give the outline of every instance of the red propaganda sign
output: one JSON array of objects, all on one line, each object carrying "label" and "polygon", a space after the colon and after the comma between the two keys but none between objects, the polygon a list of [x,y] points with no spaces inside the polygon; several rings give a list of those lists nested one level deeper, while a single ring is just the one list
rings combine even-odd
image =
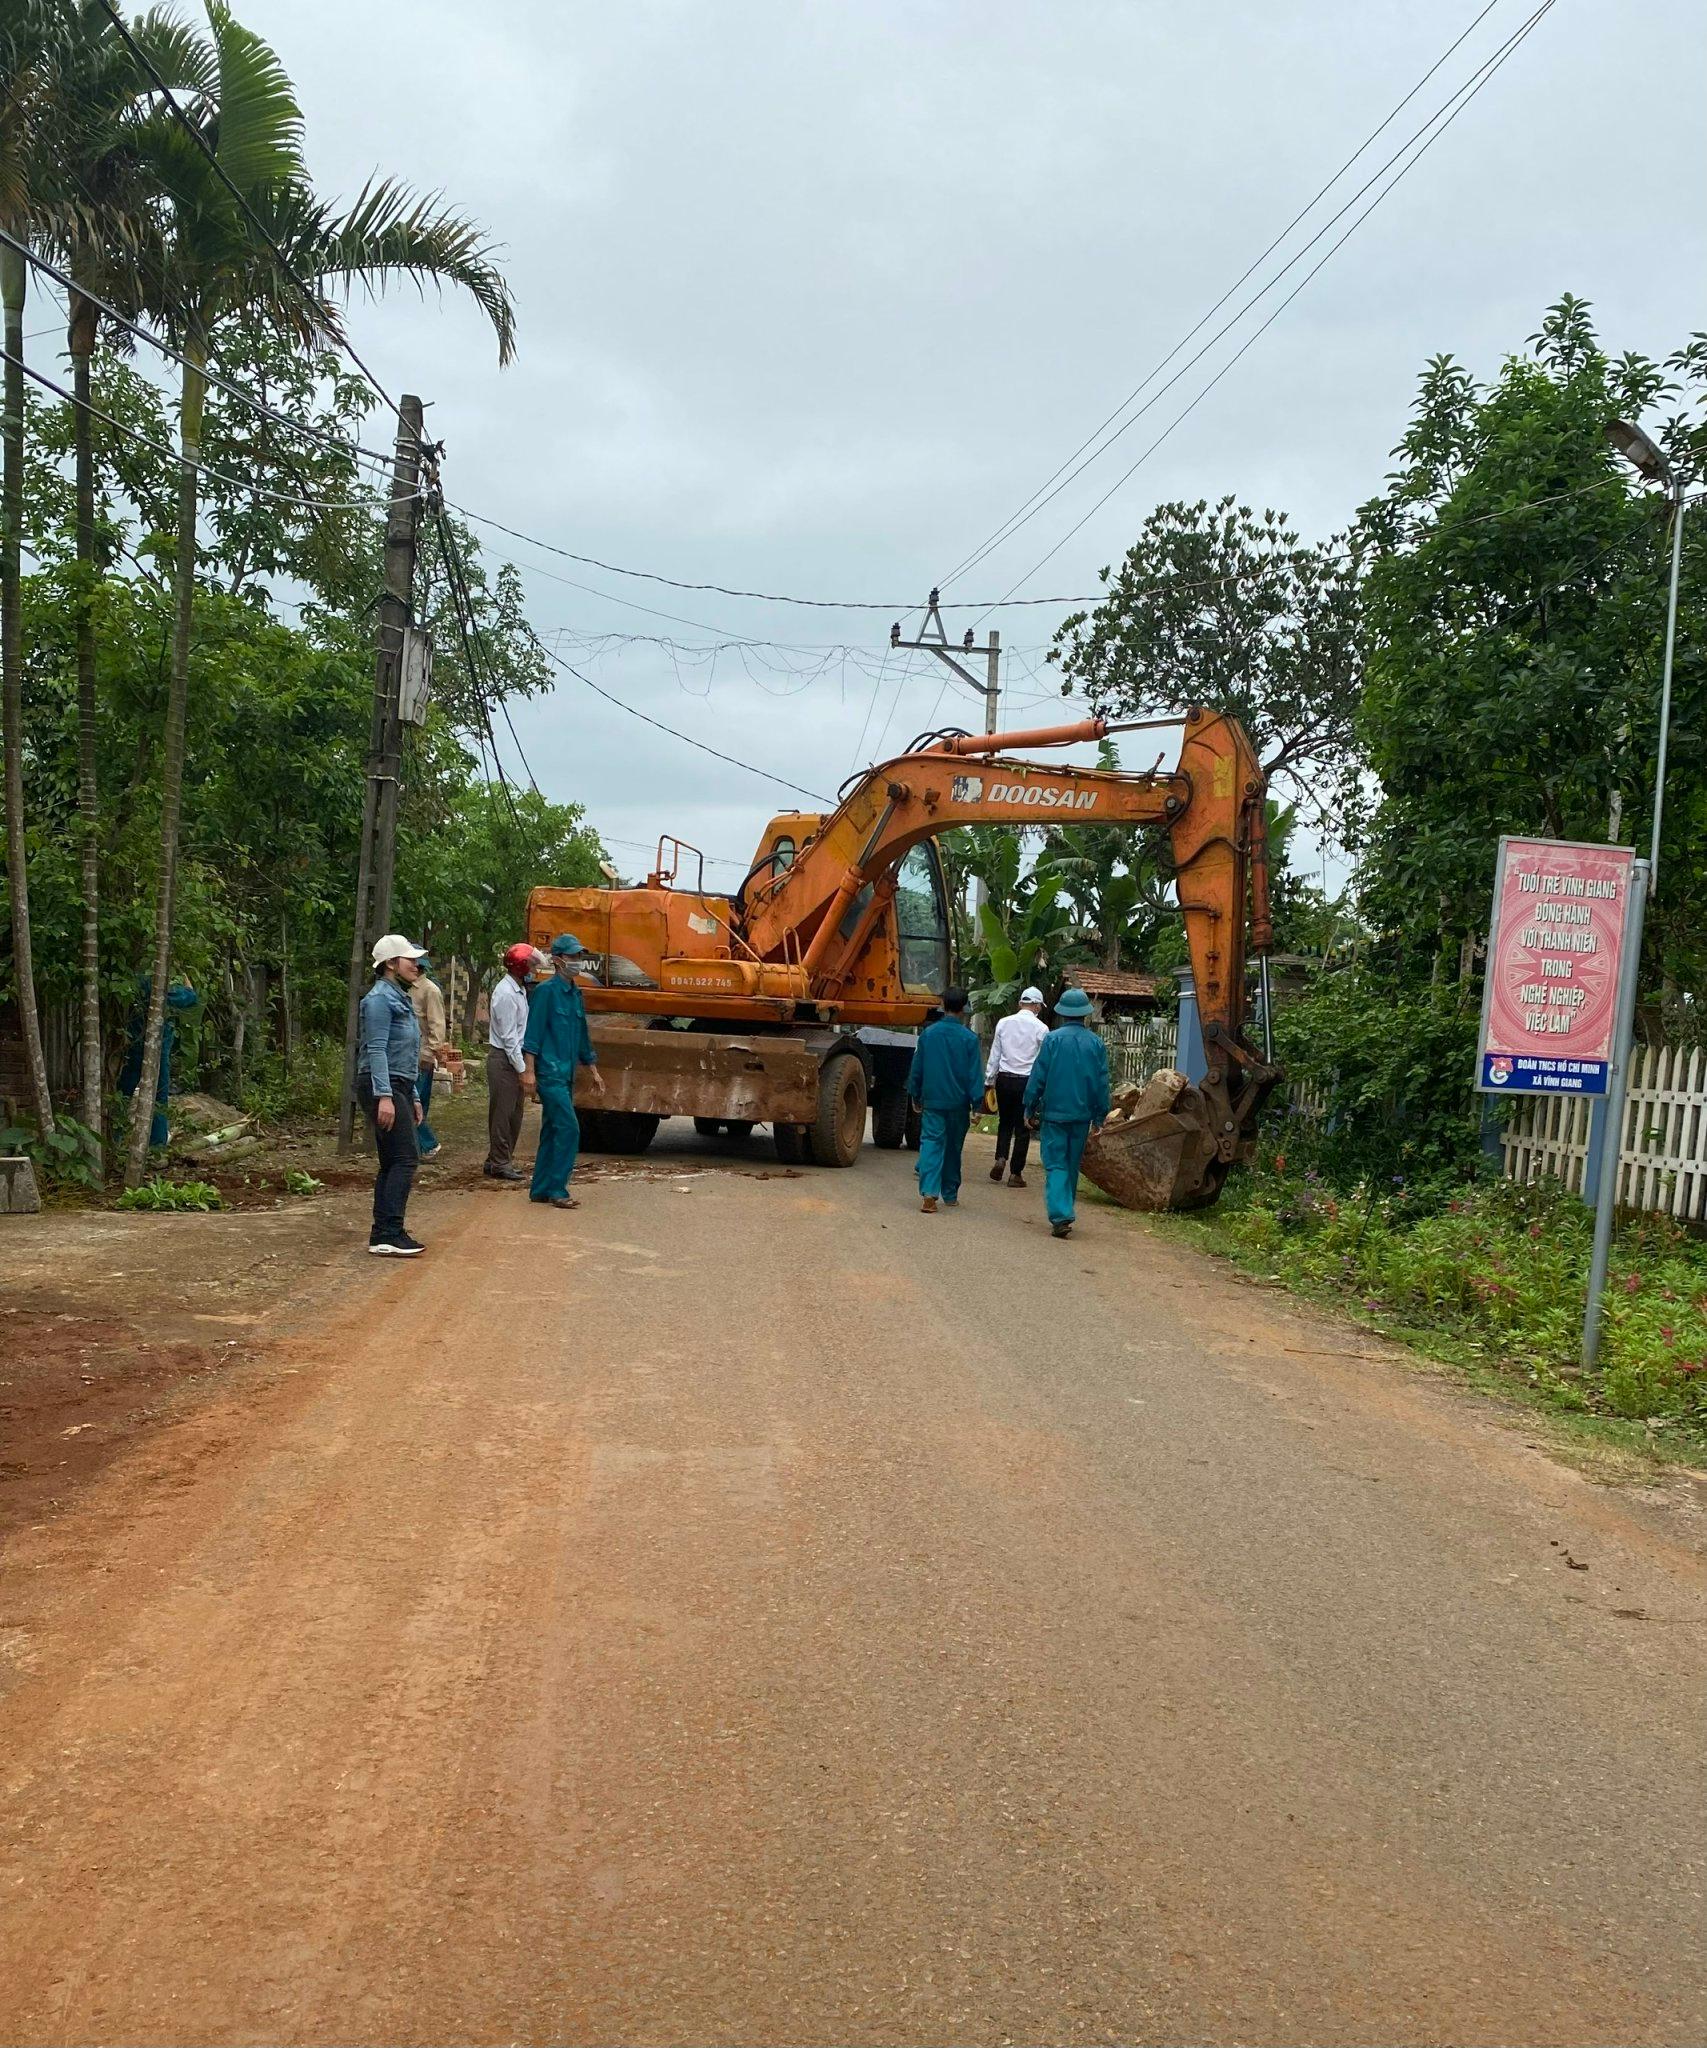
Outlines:
[{"label": "red propaganda sign", "polygon": [[1606,1094],[1613,1050],[1618,990],[1634,863],[1633,851],[1615,846],[1502,837],[1499,848],[1485,982],[1477,1087],[1495,1093]]}]

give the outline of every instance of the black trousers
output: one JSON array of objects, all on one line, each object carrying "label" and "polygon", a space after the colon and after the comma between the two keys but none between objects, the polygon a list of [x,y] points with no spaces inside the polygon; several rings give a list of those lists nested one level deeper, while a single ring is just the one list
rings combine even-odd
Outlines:
[{"label": "black trousers", "polygon": [[1031,1139],[1024,1117],[1023,1104],[1029,1076],[998,1072],[995,1083],[998,1117],[998,1131],[995,1155],[997,1162],[1007,1162],[1013,1175],[1023,1175]]},{"label": "black trousers", "polygon": [[375,1240],[394,1237],[404,1231],[406,1207],[418,1164],[418,1150],[414,1083],[392,1076],[393,1121],[389,1131],[378,1126],[376,1097],[367,1074],[357,1076],[358,1101],[372,1128],[378,1165],[374,1186],[372,1235]]}]

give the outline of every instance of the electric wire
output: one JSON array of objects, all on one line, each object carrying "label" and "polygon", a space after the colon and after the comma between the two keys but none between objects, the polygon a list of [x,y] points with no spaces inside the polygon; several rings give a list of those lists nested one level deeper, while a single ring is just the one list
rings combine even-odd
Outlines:
[{"label": "electric wire", "polygon": [[189,118],[146,50],[135,40],[113,0],[101,0],[103,9],[134,58],[142,65],[173,115],[279,263],[284,273],[302,294],[312,312],[316,325],[354,364],[382,402],[406,426],[403,413],[335,321],[329,319],[325,300],[294,270],[291,261],[241,189],[237,186],[197,125]]},{"label": "electric wire", "polygon": [[[322,500],[299,493],[280,493],[252,481],[215,469],[198,459],[191,466],[198,475],[224,483],[243,494],[319,512],[351,511],[381,513],[395,505],[413,501],[414,492],[388,500]],[[69,405],[79,407],[120,435],[180,465],[185,460],[181,453],[143,433],[90,402],[79,400],[73,392],[19,358],[18,365],[23,374]]]},{"label": "electric wire", "polygon": [[281,412],[208,365],[194,363],[159,334],[122,314],[113,304],[79,284],[67,273],[0,226],[0,243],[13,249],[32,267],[95,306],[109,320],[181,367],[196,370],[211,385],[258,414],[279,425],[347,455],[391,470],[394,457]]},{"label": "electric wire", "polygon": [[[1316,263],[1219,369],[1137,459],[1116,481],[1056,543],[1010,586],[1008,597],[1048,563],[1130,479],[1136,472],[1192,413],[1319,273],[1357,229],[1382,202],[1423,156],[1447,131],[1460,114],[1469,106],[1555,3],[1555,0],[1542,0],[1542,3],[1502,48],[1496,56],[1483,66],[1473,85],[1459,90],[1458,103],[1442,120],[1438,113],[1434,118],[1441,124],[1427,134],[1408,161],[1404,163],[1364,210],[1356,216]],[[974,621],[974,626],[994,607],[990,607]],[[1404,147],[1409,148],[1418,140],[1414,135]],[[1315,244],[1313,240],[1300,254]],[[1178,378],[1169,380],[1170,386]],[[1359,190],[1368,190],[1367,185]]]},{"label": "electric wire", "polygon": [[553,662],[599,696],[629,715],[710,756],[822,804],[830,802],[821,793],[808,789],[732,755],[723,752],[650,716],[601,687],[558,653],[547,647],[534,636],[536,646]]},{"label": "electric wire", "polygon": [[1132,391],[1109,413],[1047,479],[991,535],[938,581],[938,589],[946,586],[1003,539],[1024,514],[1139,396],[1283,243],[1474,32],[1500,1],[1488,0],[1474,19],[1249,265],[1179,341],[1165,353]]},{"label": "electric wire", "polygon": [[[882,601],[826,599],[727,586],[720,583],[688,581],[659,573],[620,565],[575,552],[452,501],[447,501],[460,516],[567,560],[632,579],[644,580],[691,592],[715,593],[739,599],[817,609],[902,613],[918,609],[916,599]],[[1014,607],[1080,603],[1094,601],[1080,595],[1015,599]],[[982,601],[960,600],[964,606]]]}]

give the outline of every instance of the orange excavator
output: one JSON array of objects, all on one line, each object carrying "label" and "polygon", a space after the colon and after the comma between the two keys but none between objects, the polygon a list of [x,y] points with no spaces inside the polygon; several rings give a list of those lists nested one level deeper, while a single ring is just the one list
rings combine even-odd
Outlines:
[{"label": "orange excavator", "polygon": [[583,985],[604,1088],[580,1113],[589,1150],[643,1151],[665,1116],[690,1115],[703,1133],[742,1136],[768,1122],[784,1163],[850,1166],[860,1154],[869,1112],[876,1144],[899,1147],[907,1124],[905,1077],[915,1031],[937,1007],[951,971],[947,894],[935,839],[965,824],[1163,826],[1169,833],[1207,1060],[1204,1078],[1146,1113],[1128,1133],[1147,1207],[1191,1207],[1214,1201],[1230,1167],[1250,1154],[1257,1114],[1279,1075],[1245,1037],[1246,939],[1258,954],[1270,947],[1264,782],[1247,736],[1232,717],[1198,708],[1187,713],[1178,765],[1145,773],[1051,764],[1017,756],[1141,729],[1100,720],[997,735],[938,734],[851,779],[834,811],[774,816],[739,887],[727,894],[706,890],[699,851],[667,836],[644,888],[534,888],[528,901],[528,939],[544,948],[558,932],[574,932],[587,950]]}]

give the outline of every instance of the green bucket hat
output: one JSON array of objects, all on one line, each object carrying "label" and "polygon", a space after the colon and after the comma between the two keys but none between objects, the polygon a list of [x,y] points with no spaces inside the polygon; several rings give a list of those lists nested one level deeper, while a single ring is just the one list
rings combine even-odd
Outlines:
[{"label": "green bucket hat", "polygon": [[1081,988],[1069,987],[1058,998],[1054,1006],[1057,1017],[1076,1018],[1088,1017],[1092,1012],[1092,1002]]}]

